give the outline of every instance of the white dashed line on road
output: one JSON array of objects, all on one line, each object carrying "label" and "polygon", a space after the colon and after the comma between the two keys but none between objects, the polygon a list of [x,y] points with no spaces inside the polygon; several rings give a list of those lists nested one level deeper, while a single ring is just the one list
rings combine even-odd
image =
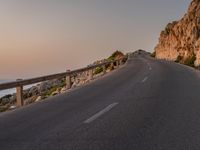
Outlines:
[{"label": "white dashed line on road", "polygon": [[147,65],[150,71],[151,69],[152,71],[152,68],[150,64],[148,62]]},{"label": "white dashed line on road", "polygon": [[83,122],[83,123],[88,124],[92,122],[101,116],[109,111],[117,105],[120,103],[114,103],[112,104],[111,104],[102,110],[91,117]]},{"label": "white dashed line on road", "polygon": [[142,81],[142,83],[146,82],[148,79],[148,77],[145,77]]}]

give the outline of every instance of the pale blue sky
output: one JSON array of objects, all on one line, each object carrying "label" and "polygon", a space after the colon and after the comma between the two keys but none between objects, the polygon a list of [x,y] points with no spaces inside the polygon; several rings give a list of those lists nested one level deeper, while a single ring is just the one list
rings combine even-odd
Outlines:
[{"label": "pale blue sky", "polygon": [[117,49],[127,52],[139,49],[144,49],[148,51],[152,51],[156,44],[161,30],[163,30],[167,23],[181,18],[187,10],[190,0],[0,0],[0,42],[0,78],[24,78],[51,73],[62,72],[69,68],[76,68],[87,65],[89,63],[107,56]]}]

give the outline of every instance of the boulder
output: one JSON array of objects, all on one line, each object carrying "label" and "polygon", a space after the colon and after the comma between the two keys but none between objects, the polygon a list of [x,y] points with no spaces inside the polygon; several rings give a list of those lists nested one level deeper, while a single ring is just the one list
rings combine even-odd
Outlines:
[{"label": "boulder", "polygon": [[40,94],[39,93],[39,88],[36,86],[34,86],[30,88],[28,92],[29,94],[33,96],[34,95]]},{"label": "boulder", "polygon": [[66,87],[63,87],[60,92],[61,93],[65,93],[67,91]]},{"label": "boulder", "polygon": [[52,87],[52,85],[48,82],[43,82],[37,86],[39,93],[41,93],[51,89]]},{"label": "boulder", "polygon": [[38,96],[33,96],[31,97],[30,97],[24,100],[24,105],[27,105],[32,103],[36,101],[37,97]]},{"label": "boulder", "polygon": [[39,95],[35,101],[36,102],[43,100],[42,99],[41,95],[40,97]]},{"label": "boulder", "polygon": [[13,105],[8,108],[10,109],[15,109],[16,107],[17,106]]},{"label": "boulder", "polygon": [[54,96],[60,94],[59,90],[55,90],[57,91],[52,92],[51,96]]},{"label": "boulder", "polygon": [[41,83],[42,84],[37,85],[37,86],[39,93],[42,93],[47,91],[51,89],[51,88],[57,86],[55,87],[59,87],[62,86],[63,82],[62,84],[62,80],[55,79],[55,80],[46,81]]},{"label": "boulder", "polygon": [[10,98],[2,98],[1,101],[2,104],[4,105],[10,103]]}]

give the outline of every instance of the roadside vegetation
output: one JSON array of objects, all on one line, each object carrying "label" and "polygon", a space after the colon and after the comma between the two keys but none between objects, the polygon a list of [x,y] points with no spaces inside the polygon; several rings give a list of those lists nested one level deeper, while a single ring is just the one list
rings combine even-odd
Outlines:
[{"label": "roadside vegetation", "polygon": [[193,67],[195,67],[196,56],[193,54],[192,56],[187,58],[184,63],[186,65]]}]

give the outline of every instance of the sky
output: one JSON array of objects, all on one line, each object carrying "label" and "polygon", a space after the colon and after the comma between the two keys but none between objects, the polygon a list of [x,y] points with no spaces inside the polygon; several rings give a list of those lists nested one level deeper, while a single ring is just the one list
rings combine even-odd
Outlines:
[{"label": "sky", "polygon": [[157,43],[161,31],[165,28],[166,24],[172,21],[180,19],[186,11],[191,0],[0,0],[0,79],[5,79],[28,78],[54,73],[63,72],[68,69],[73,69],[85,66],[97,60],[107,57],[116,50],[122,50],[124,53],[142,49],[152,52]]}]

